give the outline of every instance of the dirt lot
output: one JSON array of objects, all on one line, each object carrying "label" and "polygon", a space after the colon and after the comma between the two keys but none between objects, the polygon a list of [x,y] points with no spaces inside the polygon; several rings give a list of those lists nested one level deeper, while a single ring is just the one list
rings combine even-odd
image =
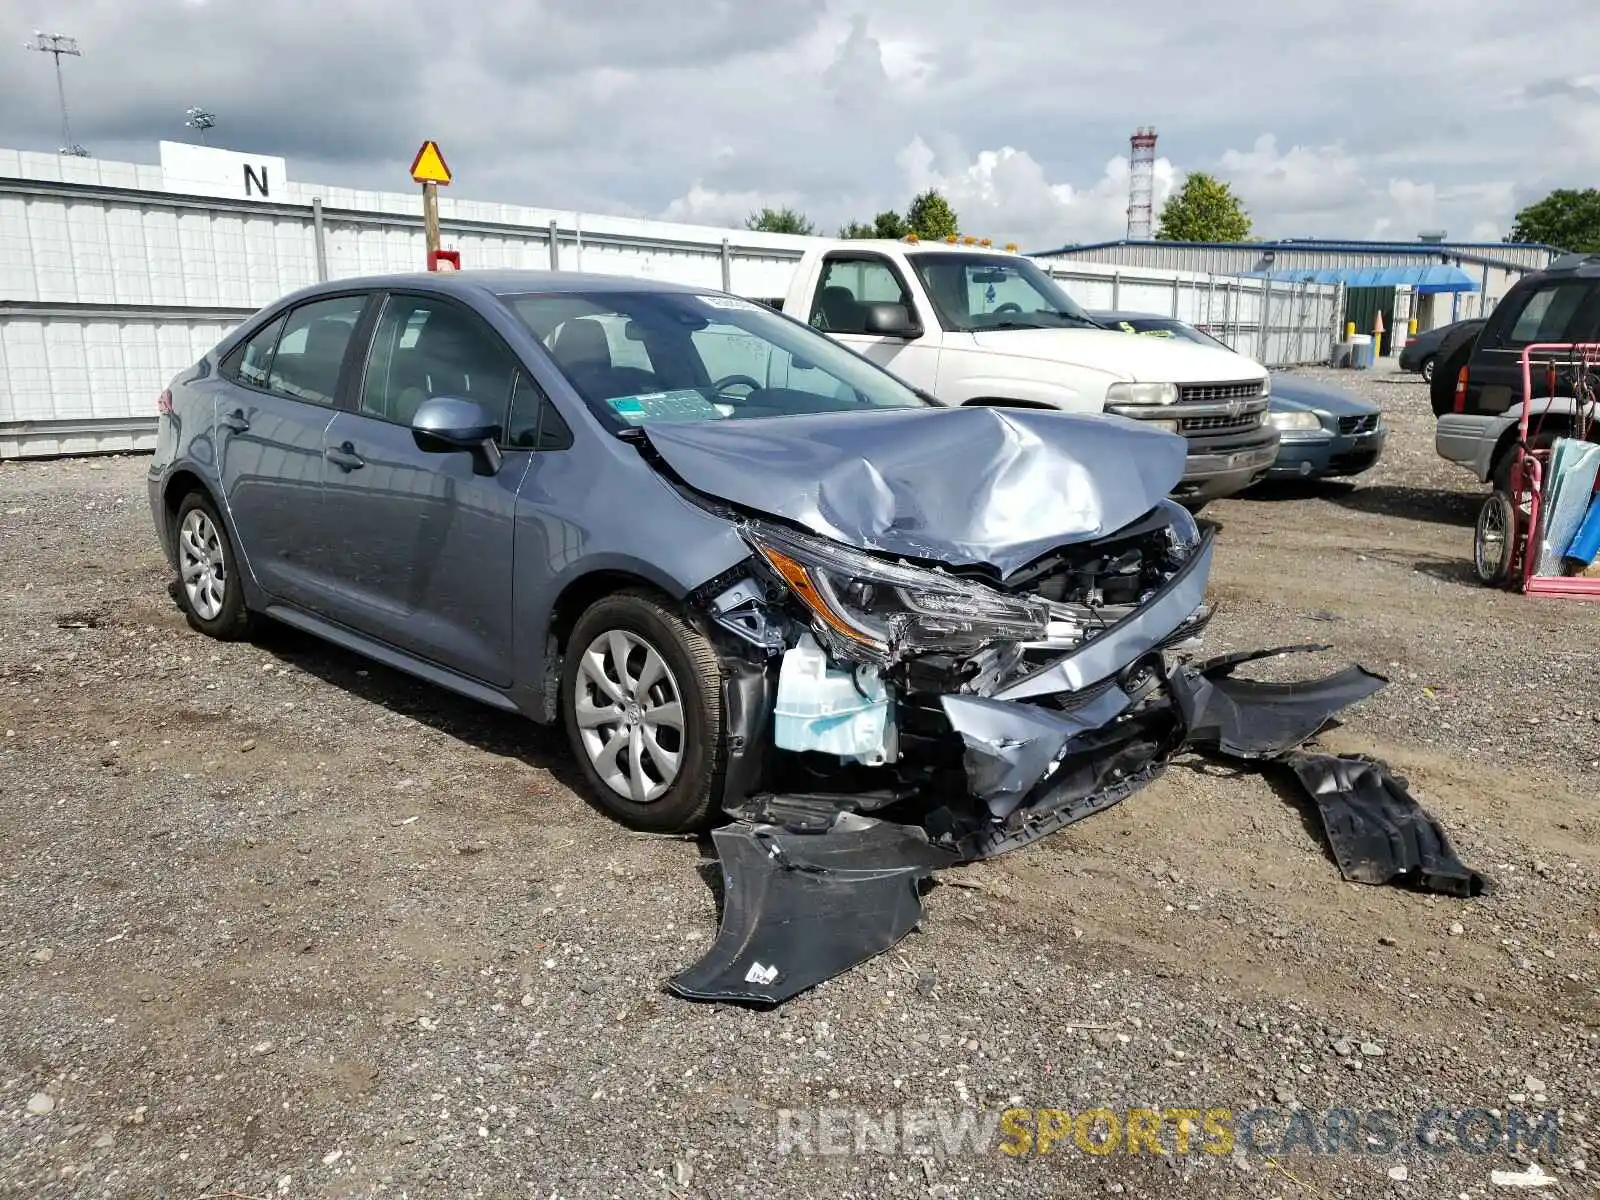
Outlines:
[{"label": "dirt lot", "polygon": [[[1272,778],[1183,766],[1118,808],[931,890],[924,927],[893,952],[769,1014],[680,1002],[659,986],[710,944],[717,917],[706,847],[627,834],[583,804],[560,739],[279,628],[250,645],[220,646],[189,632],[171,600],[143,501],[143,457],[0,466],[0,1193],[22,1196],[895,1196],[1511,1196],[1490,1174],[1524,1169],[1494,1129],[1556,1109],[1560,1133],[1532,1154],[1557,1181],[1539,1195],[1593,1194],[1600,1107],[1600,607],[1516,598],[1476,586],[1467,563],[1479,490],[1435,458],[1424,388],[1404,379],[1363,377],[1395,426],[1386,460],[1357,487],[1314,487],[1221,503],[1213,650],[1330,640],[1335,652],[1292,665],[1298,672],[1359,661],[1393,679],[1325,742],[1389,760],[1497,888],[1474,902],[1342,883],[1307,812]],[[1005,1109],[1274,1109],[1254,1132],[1262,1151],[1087,1154],[1069,1133],[1046,1154],[1013,1155],[932,1139],[932,1153],[780,1154],[779,1129],[812,1133],[810,1150],[852,1148],[856,1129],[807,1125],[818,1107],[895,1120],[914,1109],[992,1120]],[[1302,1135],[1333,1109],[1392,1112],[1400,1143],[1315,1154]],[[1292,1110],[1304,1112],[1299,1148],[1278,1145]]]}]

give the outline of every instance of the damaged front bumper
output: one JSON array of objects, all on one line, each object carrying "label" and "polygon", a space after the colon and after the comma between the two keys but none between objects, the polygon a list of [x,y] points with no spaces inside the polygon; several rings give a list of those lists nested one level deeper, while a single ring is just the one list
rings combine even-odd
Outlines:
[{"label": "damaged front bumper", "polygon": [[[684,998],[776,1004],[890,947],[920,920],[922,887],[937,870],[1015,850],[1122,801],[1158,775],[1186,748],[1243,762],[1284,762],[1313,798],[1346,877],[1373,882],[1407,880],[1463,895],[1481,890],[1481,880],[1455,860],[1446,837],[1380,767],[1294,753],[1341,710],[1383,688],[1384,678],[1355,666],[1313,682],[1269,683],[1235,677],[1242,663],[1322,646],[1299,646],[1185,662],[1172,651],[1191,648],[1211,615],[1203,603],[1213,552],[1213,533],[1164,510],[1110,543],[1102,560],[1076,559],[1066,568],[1078,582],[1060,597],[1020,594],[911,566],[841,555],[829,558],[804,538],[752,524],[747,534],[765,566],[744,579],[718,581],[700,600],[722,635],[740,646],[726,660],[730,751],[725,810],[734,820],[713,834],[724,877],[724,907],[718,937],[707,955],[667,985]],[[1162,578],[1137,567],[1134,603],[1106,604],[1109,563],[1125,569],[1140,539]],[[951,597],[975,604],[965,615]]]}]

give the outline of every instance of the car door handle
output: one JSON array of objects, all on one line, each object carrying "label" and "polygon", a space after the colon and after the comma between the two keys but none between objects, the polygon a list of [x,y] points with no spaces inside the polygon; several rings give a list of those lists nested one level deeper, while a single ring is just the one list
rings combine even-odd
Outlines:
[{"label": "car door handle", "polygon": [[242,409],[237,409],[222,420],[222,424],[235,433],[243,433],[249,429],[250,423]]},{"label": "car door handle", "polygon": [[325,458],[330,462],[338,466],[347,472],[365,466],[365,459],[356,453],[352,442],[346,440],[340,447],[330,447],[325,450]]}]

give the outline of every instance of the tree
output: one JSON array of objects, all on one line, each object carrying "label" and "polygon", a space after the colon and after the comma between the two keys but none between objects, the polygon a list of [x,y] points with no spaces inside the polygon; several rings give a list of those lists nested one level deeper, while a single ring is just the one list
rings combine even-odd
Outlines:
[{"label": "tree", "polygon": [[929,189],[914,198],[907,210],[905,220],[910,232],[914,232],[920,239],[937,240],[956,235],[958,231],[958,222],[956,214],[944,197],[936,189]]},{"label": "tree", "polygon": [[1160,240],[1206,242],[1240,242],[1249,238],[1252,226],[1250,217],[1229,185],[1206,173],[1194,172],[1187,176],[1181,189],[1167,200],[1162,209],[1156,238]]},{"label": "tree", "polygon": [[1509,242],[1537,242],[1574,252],[1600,252],[1600,190],[1591,188],[1583,190],[1559,189],[1517,213],[1511,233],[1505,239]]},{"label": "tree", "polygon": [[883,239],[900,240],[911,230],[905,218],[893,210],[886,210],[875,215],[871,223],[852,221],[839,229],[838,237],[850,239]]},{"label": "tree", "polygon": [[752,213],[746,221],[746,229],[774,233],[810,235],[816,231],[813,223],[799,211],[786,206],[780,209],[764,207],[757,213]]},{"label": "tree", "polygon": [[891,209],[876,214],[873,223],[873,237],[896,240],[904,238],[910,231],[910,227],[904,217]]}]

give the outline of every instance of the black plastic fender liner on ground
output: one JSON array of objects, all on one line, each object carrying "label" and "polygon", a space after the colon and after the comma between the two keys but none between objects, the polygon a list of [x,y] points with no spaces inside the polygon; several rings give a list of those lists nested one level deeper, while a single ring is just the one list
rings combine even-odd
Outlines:
[{"label": "black plastic fender liner on ground", "polygon": [[934,870],[956,865],[958,855],[932,847],[921,829],[837,811],[824,832],[793,832],[779,826],[739,822],[713,831],[723,877],[724,907],[717,939],[701,961],[669,980],[668,989],[685,998],[776,1005],[886,950],[911,931],[921,917],[921,885]]},{"label": "black plastic fender liner on ground", "polygon": [[1394,776],[1386,764],[1372,759],[1299,752],[1287,755],[1284,760],[1316,805],[1331,848],[1344,879],[1371,884],[1404,884],[1425,890],[1465,898],[1479,896],[1491,885],[1486,877],[1464,865],[1456,856],[1446,832],[1409,793],[1405,780]]},{"label": "black plastic fender liner on ground", "polygon": [[1187,743],[1202,749],[1212,748],[1229,757],[1253,760],[1278,758],[1317,734],[1337,712],[1382,690],[1388,679],[1355,665],[1319,681],[1267,682],[1234,678],[1231,671],[1241,663],[1292,652],[1324,647],[1288,647],[1277,650],[1231,656],[1175,668],[1167,680],[1187,733]]}]

